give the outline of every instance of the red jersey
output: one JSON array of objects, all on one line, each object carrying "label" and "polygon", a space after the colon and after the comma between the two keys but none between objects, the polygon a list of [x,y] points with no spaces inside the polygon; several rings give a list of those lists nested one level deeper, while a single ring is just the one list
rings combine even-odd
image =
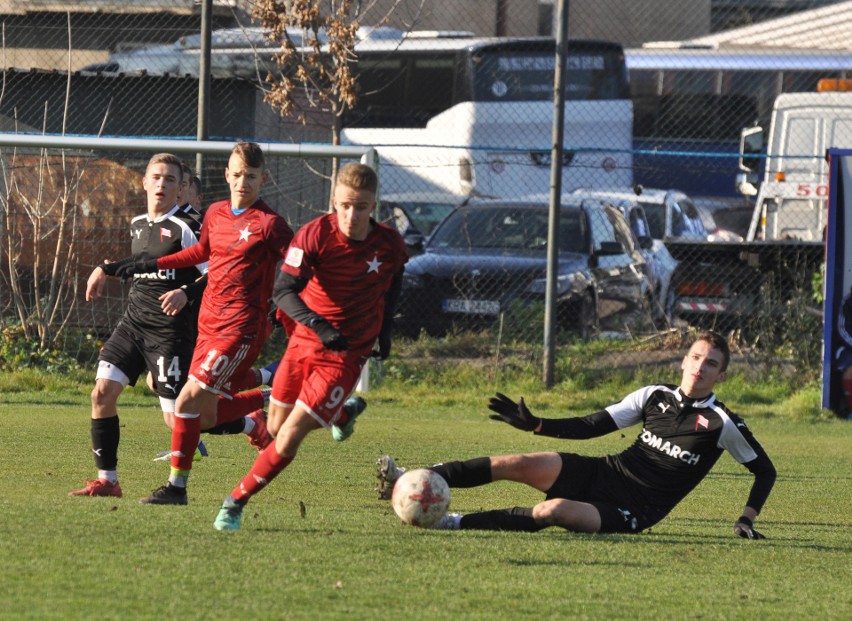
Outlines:
[{"label": "red jersey", "polygon": [[[405,244],[400,234],[388,226],[371,221],[372,229],[364,241],[350,240],[339,231],[336,214],[328,214],[309,222],[300,229],[291,244],[281,270],[298,277],[310,279],[300,296],[306,305],[338,328],[348,340],[352,352],[370,351],[379,335],[383,317],[385,297],[393,278],[407,261]],[[319,340],[314,331],[298,323],[293,336],[315,341]]]},{"label": "red jersey", "polygon": [[208,282],[203,295],[199,313],[198,326],[199,335],[232,334],[254,335],[263,330],[267,323],[275,271],[278,261],[284,257],[294,234],[285,220],[260,200],[237,216],[232,213],[230,200],[213,203],[207,210],[198,244],[180,252],[158,259],[158,269],[168,269],[208,262]]}]

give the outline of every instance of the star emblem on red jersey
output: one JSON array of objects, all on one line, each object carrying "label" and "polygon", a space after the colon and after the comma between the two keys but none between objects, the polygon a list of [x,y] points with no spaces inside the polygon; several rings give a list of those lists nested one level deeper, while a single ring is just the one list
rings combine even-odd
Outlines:
[{"label": "star emblem on red jersey", "polygon": [[368,266],[367,273],[374,272],[379,273],[379,267],[383,263],[379,261],[377,255],[374,255],[372,260],[366,262]]},{"label": "star emblem on red jersey", "polygon": [[250,235],[252,234],[250,230],[248,225],[246,225],[245,228],[239,231],[239,237],[241,241],[248,241]]}]

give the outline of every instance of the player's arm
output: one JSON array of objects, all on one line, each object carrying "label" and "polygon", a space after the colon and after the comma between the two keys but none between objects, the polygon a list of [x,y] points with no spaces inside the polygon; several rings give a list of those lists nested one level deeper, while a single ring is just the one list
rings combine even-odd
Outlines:
[{"label": "player's arm", "polygon": [[730,414],[729,420],[725,422],[719,440],[719,446],[729,452],[735,460],[744,465],[755,477],[744,509],[734,526],[734,533],[740,537],[750,539],[764,539],[763,535],[754,529],[754,522],[773,488],[777,474],[774,465],[763,448],[740,417],[734,414]]},{"label": "player's arm", "polygon": [[202,229],[202,233],[198,243],[172,254],[163,257],[140,260],[133,257],[127,258],[108,266],[113,272],[108,275],[114,275],[124,280],[131,278],[134,274],[154,272],[161,269],[171,269],[204,265],[209,257],[209,245],[207,233],[207,229]]},{"label": "player's arm", "polygon": [[603,410],[581,417],[557,419],[544,419],[533,415],[524,403],[524,399],[520,398],[517,403],[505,395],[499,392],[489,400],[488,408],[496,414],[489,415],[491,419],[504,422],[524,431],[531,431],[539,435],[567,439],[587,439],[601,436],[613,432],[618,428],[615,421],[608,411]]},{"label": "player's arm", "polygon": [[381,360],[385,360],[389,357],[391,349],[393,327],[394,323],[393,319],[397,305],[402,286],[404,267],[393,277],[389,290],[385,295],[384,306],[384,313],[381,327],[378,339],[378,350],[372,353],[373,356]]},{"label": "player's arm", "polygon": [[309,308],[298,294],[307,286],[308,278],[295,276],[285,271],[280,271],[276,278],[273,293],[273,299],[275,303],[281,310],[295,321],[304,325],[313,330],[327,349],[341,351],[348,349],[348,341],[345,336],[326,319]]},{"label": "player's arm", "polygon": [[734,533],[740,537],[750,539],[765,539],[764,535],[754,529],[754,523],[770,493],[774,485],[777,475],[775,467],[761,447],[757,458],[743,465],[754,474],[754,479],[748,499],[740,517],[736,521],[734,527]]}]

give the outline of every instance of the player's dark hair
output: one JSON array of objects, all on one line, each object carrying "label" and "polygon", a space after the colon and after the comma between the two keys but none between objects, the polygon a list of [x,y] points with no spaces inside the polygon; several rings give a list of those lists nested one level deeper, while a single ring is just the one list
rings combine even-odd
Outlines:
[{"label": "player's dark hair", "polygon": [[183,175],[182,169],[183,163],[176,155],[169,153],[158,153],[151,157],[146,168],[146,175],[149,168],[155,164],[159,164],[162,163],[175,166],[178,172],[179,179]]},{"label": "player's dark hair", "polygon": [[190,178],[189,185],[194,188],[196,194],[202,194],[202,186],[200,178],[196,175]]},{"label": "player's dark hair", "polygon": [[694,342],[704,341],[711,345],[711,347],[720,351],[723,357],[721,372],[725,372],[730,361],[730,351],[729,344],[723,335],[711,330],[707,330],[700,333]]},{"label": "player's dark hair", "polygon": [[376,194],[378,182],[377,176],[374,170],[368,166],[358,163],[349,163],[342,167],[338,173],[337,184],[358,190],[365,190]]},{"label": "player's dark hair", "polygon": [[238,155],[247,166],[255,168],[263,168],[265,160],[263,152],[259,144],[252,142],[238,142],[232,150],[232,155]]}]

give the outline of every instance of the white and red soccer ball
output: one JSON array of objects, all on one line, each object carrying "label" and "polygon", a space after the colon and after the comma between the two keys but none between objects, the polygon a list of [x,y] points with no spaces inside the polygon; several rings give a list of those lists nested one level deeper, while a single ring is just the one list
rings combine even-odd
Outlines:
[{"label": "white and red soccer ball", "polygon": [[406,524],[424,528],[428,528],[432,526],[446,514],[450,500],[450,490],[445,480],[439,475],[429,469],[414,469],[406,472],[396,481],[392,495],[392,505],[397,516]]}]

